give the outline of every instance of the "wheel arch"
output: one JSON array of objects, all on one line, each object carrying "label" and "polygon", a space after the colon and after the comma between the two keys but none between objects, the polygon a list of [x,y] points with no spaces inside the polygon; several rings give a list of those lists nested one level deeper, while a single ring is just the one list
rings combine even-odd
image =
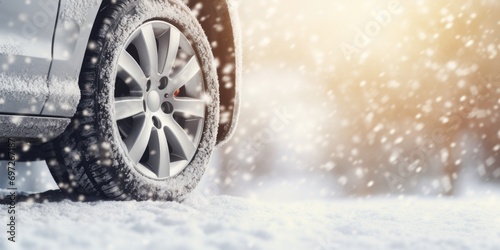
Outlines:
[{"label": "wheel arch", "polygon": [[241,81],[242,58],[241,43],[241,35],[239,31],[239,19],[236,9],[236,4],[231,1],[225,0],[184,0],[193,11],[205,32],[211,45],[214,56],[217,61],[217,73],[219,78],[220,94],[220,103],[221,107],[220,122],[218,132],[217,144],[221,145],[228,141],[234,132],[238,118],[239,112],[239,89]]}]

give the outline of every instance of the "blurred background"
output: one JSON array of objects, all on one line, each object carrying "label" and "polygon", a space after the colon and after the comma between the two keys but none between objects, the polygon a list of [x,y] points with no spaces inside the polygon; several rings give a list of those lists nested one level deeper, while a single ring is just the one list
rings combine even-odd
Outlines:
[{"label": "blurred background", "polygon": [[[238,127],[232,140],[216,151],[198,190],[206,194],[224,194],[262,200],[300,200],[412,195],[435,197],[489,195],[500,193],[500,54],[500,2],[493,0],[426,1],[362,0],[343,1],[338,0],[235,0],[239,6],[244,55],[241,113]],[[35,191],[56,188],[43,162],[26,166],[24,190]]]},{"label": "blurred background", "polygon": [[361,0],[347,1],[315,0],[305,2],[297,0],[243,0],[239,2],[244,48],[244,72],[240,121],[235,137],[217,153],[209,172],[216,187],[207,190],[233,195],[269,200],[324,199],[355,197],[412,195],[433,196],[489,195],[500,189],[500,55],[500,2],[492,0],[426,1]]}]

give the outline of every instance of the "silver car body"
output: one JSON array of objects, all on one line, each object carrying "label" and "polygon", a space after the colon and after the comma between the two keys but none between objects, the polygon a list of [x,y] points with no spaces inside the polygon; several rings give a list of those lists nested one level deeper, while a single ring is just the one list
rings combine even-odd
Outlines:
[{"label": "silver car body", "polygon": [[[103,0],[40,0],[22,1],[0,0],[0,137],[39,138],[49,139],[63,132],[75,112],[80,99],[80,92],[78,84],[80,70],[94,22]],[[237,19],[231,11],[226,0],[195,0],[188,3],[191,8],[197,8],[201,5],[213,7],[207,13],[200,21],[211,43],[225,46],[228,50],[214,49],[214,56],[220,60],[219,79],[223,73],[224,64],[238,68],[240,64],[238,41],[234,23]],[[223,142],[229,137],[234,127],[231,123],[235,120],[237,109],[237,87],[239,78],[237,69],[228,76],[223,78],[233,84],[224,84],[222,79],[220,85],[231,87],[221,88],[221,103],[226,113],[229,109],[231,119],[225,124],[220,125],[218,142]],[[222,34],[215,23],[206,21],[210,15],[219,17],[210,19],[218,21],[218,25],[229,26],[222,29]],[[197,17],[202,18],[203,14],[198,10]]]}]

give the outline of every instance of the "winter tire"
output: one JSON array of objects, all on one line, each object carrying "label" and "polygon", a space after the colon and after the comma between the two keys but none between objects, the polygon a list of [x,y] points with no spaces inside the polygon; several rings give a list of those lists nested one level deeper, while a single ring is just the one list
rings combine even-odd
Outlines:
[{"label": "winter tire", "polygon": [[60,187],[67,192],[118,200],[181,200],[194,188],[201,178],[217,137],[219,106],[219,92],[214,59],[206,37],[199,23],[184,4],[177,0],[169,1],[152,0],[138,1],[119,0],[102,8],[95,22],[80,75],[81,100],[76,114],[67,130],[50,144],[48,165]]}]

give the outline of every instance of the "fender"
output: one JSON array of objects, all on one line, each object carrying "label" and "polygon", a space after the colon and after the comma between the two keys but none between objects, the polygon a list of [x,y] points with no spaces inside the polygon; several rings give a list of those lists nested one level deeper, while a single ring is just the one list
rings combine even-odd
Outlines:
[{"label": "fender", "polygon": [[238,118],[240,101],[239,90],[242,68],[242,52],[241,35],[239,31],[239,17],[237,14],[237,6],[235,2],[226,0],[192,0],[187,4],[197,16],[210,42],[214,56],[218,62],[217,69],[219,78],[221,101],[221,108],[220,121],[218,133],[217,144],[222,145],[229,140],[234,133]]}]

